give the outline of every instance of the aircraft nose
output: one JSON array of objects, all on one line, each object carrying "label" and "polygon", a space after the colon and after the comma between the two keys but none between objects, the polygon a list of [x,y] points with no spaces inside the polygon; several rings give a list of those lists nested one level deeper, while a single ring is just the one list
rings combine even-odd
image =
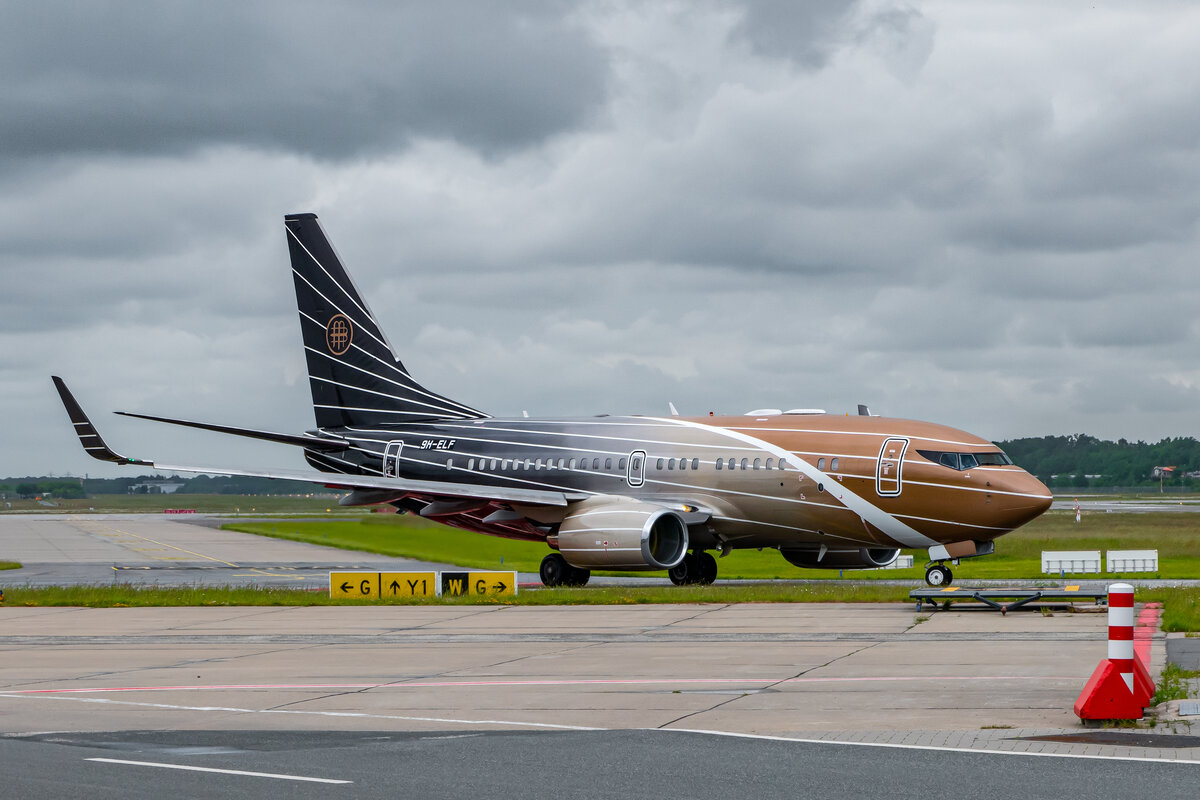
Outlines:
[{"label": "aircraft nose", "polygon": [[1050,508],[1053,500],[1051,492],[1041,481],[1031,474],[1022,471],[1007,482],[1005,499],[1002,505],[1005,525],[1015,529],[1037,518]]}]

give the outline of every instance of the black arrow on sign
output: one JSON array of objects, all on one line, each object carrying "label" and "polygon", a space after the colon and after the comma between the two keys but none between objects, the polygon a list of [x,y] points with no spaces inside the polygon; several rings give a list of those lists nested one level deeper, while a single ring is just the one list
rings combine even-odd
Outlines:
[{"label": "black arrow on sign", "polygon": [[396,580],[393,580],[389,587],[393,590],[394,595],[399,593],[400,586]]},{"label": "black arrow on sign", "polygon": [[344,582],[340,587],[343,593],[348,593],[351,587],[351,586],[348,582]]},{"label": "black arrow on sign", "polygon": [[502,593],[508,587],[503,582],[499,582],[492,587]]}]

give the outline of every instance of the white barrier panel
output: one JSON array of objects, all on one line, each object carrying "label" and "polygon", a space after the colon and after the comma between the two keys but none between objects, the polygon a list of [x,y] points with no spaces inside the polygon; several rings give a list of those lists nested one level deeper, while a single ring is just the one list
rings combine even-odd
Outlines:
[{"label": "white barrier panel", "polygon": [[1101,556],[1100,551],[1041,551],[1042,574],[1087,573],[1101,573]]},{"label": "white barrier panel", "polygon": [[1157,550],[1111,550],[1106,552],[1106,558],[1107,572],[1112,573],[1137,572],[1158,572],[1158,555]]},{"label": "white barrier panel", "polygon": [[879,569],[904,569],[911,568],[914,563],[914,557],[911,555],[900,555],[894,562]]}]

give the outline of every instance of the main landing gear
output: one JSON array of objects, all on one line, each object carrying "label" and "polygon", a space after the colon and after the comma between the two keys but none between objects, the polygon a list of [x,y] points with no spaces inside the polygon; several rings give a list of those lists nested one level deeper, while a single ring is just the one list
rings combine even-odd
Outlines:
[{"label": "main landing gear", "polygon": [[669,577],[673,584],[678,585],[700,584],[705,585],[712,584],[717,576],[718,570],[715,558],[706,551],[697,550],[685,556],[680,563],[668,571]]},{"label": "main landing gear", "polygon": [[953,577],[952,571],[942,563],[937,563],[928,566],[926,570],[925,580],[928,585],[933,587],[944,586],[948,586],[952,583]]},{"label": "main landing gear", "polygon": [[540,577],[544,586],[552,588],[560,586],[575,587],[581,587],[586,585],[590,578],[590,570],[575,567],[569,564],[560,553],[551,553],[542,560],[539,571]]}]

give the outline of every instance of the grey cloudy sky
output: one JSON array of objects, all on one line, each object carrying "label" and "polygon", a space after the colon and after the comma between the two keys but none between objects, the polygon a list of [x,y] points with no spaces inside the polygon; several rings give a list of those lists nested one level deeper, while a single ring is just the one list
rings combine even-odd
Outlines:
[{"label": "grey cloudy sky", "polygon": [[125,474],[82,455],[47,376],[61,373],[117,449],[169,462],[298,468],[293,449],[110,416],[118,409],[299,432],[313,426],[281,221],[285,212],[316,211],[411,372],[432,389],[494,414],[664,413],[670,400],[685,414],[799,406],[851,412],[859,401],[886,415],[939,421],[994,439],[1078,432],[1135,439],[1200,434],[1200,7],[1190,2],[782,2],[492,2],[288,3],[0,3],[0,474]]}]

